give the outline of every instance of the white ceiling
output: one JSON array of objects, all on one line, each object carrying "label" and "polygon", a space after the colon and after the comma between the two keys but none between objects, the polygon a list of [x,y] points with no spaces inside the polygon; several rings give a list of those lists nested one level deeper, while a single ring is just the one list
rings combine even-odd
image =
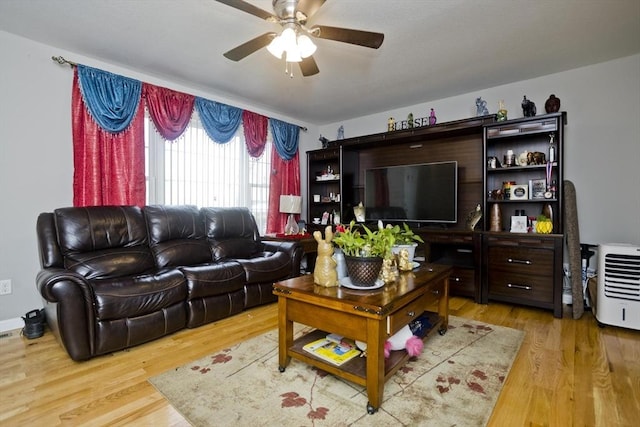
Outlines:
[{"label": "white ceiling", "polygon": [[[386,36],[383,45],[377,50],[316,38],[318,49],[314,57],[321,72],[314,76],[303,78],[296,67],[293,79],[285,75],[283,64],[263,49],[236,63],[223,57],[224,52],[265,32],[276,31],[281,27],[212,0],[0,0],[0,30],[93,58],[228,98],[306,122],[320,125],[461,94],[635,54],[640,52],[640,0],[328,0],[308,23],[383,32]],[[246,0],[251,4],[271,12],[271,0]]]}]

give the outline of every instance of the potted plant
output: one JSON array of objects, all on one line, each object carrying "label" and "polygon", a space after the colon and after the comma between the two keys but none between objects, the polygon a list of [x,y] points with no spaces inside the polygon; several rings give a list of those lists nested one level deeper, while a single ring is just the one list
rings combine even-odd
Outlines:
[{"label": "potted plant", "polygon": [[365,225],[356,225],[354,220],[348,226],[336,225],[336,234],[333,239],[333,243],[342,250],[350,279],[354,286],[370,287],[374,285],[382,266],[383,258],[392,255],[392,247],[395,241],[395,234],[392,229],[383,227],[382,222],[378,221],[378,230],[371,230]]},{"label": "potted plant", "polygon": [[[419,242],[424,243],[423,239],[419,235],[415,234],[407,224],[403,223],[402,228],[398,225],[394,225],[391,229],[394,236],[394,244],[391,251],[395,254],[398,254],[403,249],[407,249],[409,256],[409,261],[412,262],[415,254],[415,250]],[[388,224],[387,227],[391,227]]]}]

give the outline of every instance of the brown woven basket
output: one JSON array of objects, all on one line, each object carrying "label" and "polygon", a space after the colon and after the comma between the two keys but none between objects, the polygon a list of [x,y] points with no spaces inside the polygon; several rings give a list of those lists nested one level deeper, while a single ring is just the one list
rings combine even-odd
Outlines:
[{"label": "brown woven basket", "polygon": [[345,256],[345,261],[347,269],[351,282],[355,286],[366,287],[370,287],[374,286],[377,278],[378,278],[382,265],[383,259],[380,257],[359,257]]}]

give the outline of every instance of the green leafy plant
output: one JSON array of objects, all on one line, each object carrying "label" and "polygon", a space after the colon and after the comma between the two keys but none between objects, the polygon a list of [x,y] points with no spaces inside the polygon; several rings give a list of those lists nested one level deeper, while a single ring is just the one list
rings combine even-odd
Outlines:
[{"label": "green leafy plant", "polygon": [[382,222],[378,222],[378,229],[373,231],[365,225],[356,225],[354,220],[348,226],[340,225],[336,225],[336,234],[333,239],[333,243],[341,249],[346,256],[363,257],[383,257],[390,256],[391,252],[391,248],[395,242],[395,234],[391,227],[383,227]]},{"label": "green leafy plant", "polygon": [[[417,242],[424,243],[423,239],[419,235],[415,234],[407,224],[404,222],[401,228],[399,225],[393,225],[392,229],[395,239],[395,245],[410,245]],[[389,227],[389,225],[386,226]]]}]

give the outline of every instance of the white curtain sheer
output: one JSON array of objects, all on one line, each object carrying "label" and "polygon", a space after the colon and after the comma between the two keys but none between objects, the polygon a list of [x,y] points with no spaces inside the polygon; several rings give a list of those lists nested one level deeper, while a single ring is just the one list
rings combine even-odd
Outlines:
[{"label": "white curtain sheer", "polygon": [[189,125],[182,136],[174,141],[165,141],[156,130],[147,115],[145,122],[146,172],[147,182],[147,203],[172,205],[191,204],[201,207],[248,207],[255,217],[261,234],[265,232],[269,197],[269,178],[271,171],[271,160],[272,140],[269,134],[264,152],[260,158],[252,158],[247,151],[241,126],[236,136],[229,142],[222,144],[212,141],[205,132],[199,118],[195,110]]}]

